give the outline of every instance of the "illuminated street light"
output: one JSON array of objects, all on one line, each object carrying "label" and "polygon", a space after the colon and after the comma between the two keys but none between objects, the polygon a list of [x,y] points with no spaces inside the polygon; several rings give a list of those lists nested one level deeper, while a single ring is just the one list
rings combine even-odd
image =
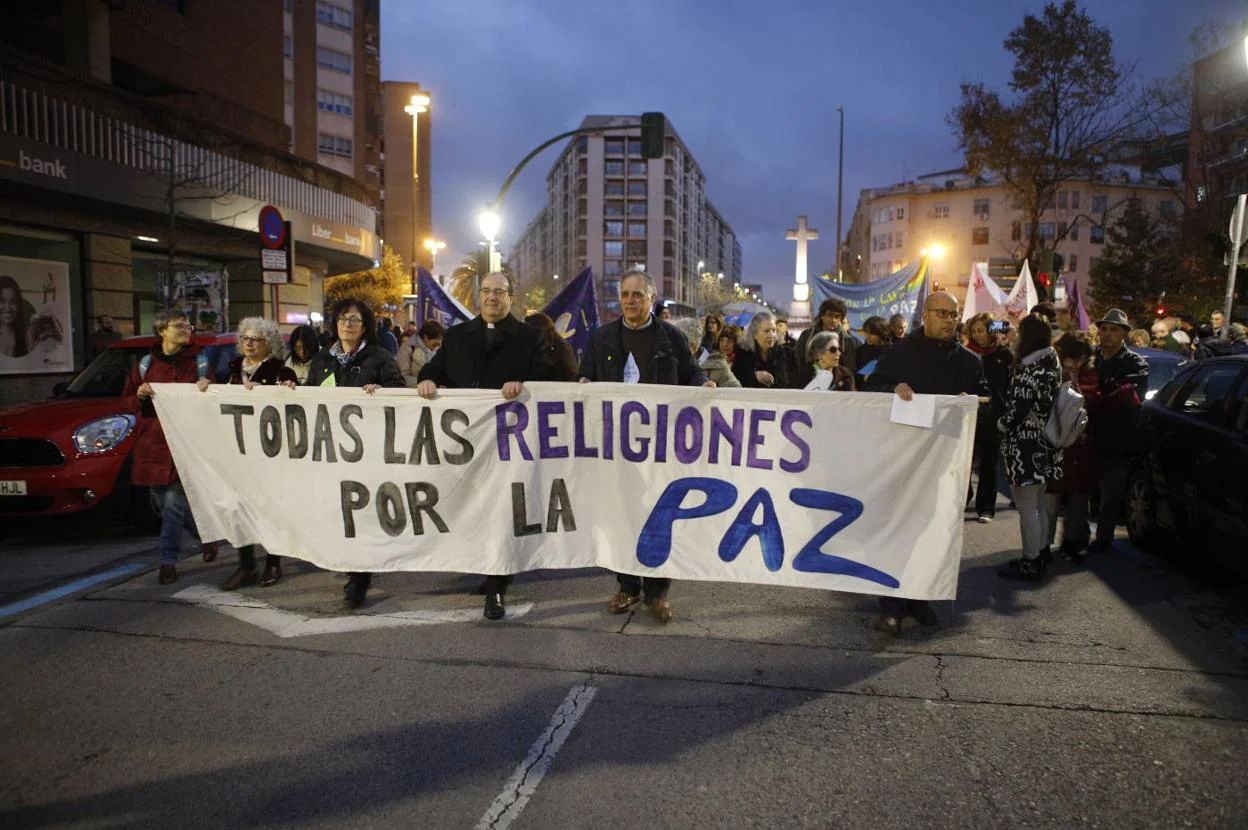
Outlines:
[{"label": "illuminated street light", "polygon": [[422,113],[427,112],[431,102],[430,95],[419,93],[412,96],[408,105],[404,107],[404,112],[414,117]]},{"label": "illuminated street light", "polygon": [[931,259],[939,261],[945,257],[946,253],[946,249],[944,245],[940,243],[933,243],[928,247],[927,252]]},{"label": "illuminated street light", "polygon": [[427,238],[423,244],[424,248],[430,252],[431,271],[436,278],[437,273],[436,268],[436,257],[440,251],[446,249],[446,243],[432,238]]}]

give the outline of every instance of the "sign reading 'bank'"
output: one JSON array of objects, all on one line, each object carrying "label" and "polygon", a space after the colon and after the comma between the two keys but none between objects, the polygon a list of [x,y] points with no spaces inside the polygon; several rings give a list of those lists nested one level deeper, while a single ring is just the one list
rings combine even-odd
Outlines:
[{"label": "sign reading 'bank'", "polygon": [[261,546],[336,571],[451,571],[491,574],[598,566],[639,575],[799,586],[926,599],[947,599],[955,596],[977,402],[972,398],[937,397],[934,428],[922,429],[889,422],[892,395],[756,390],[714,390],[616,384],[532,384],[513,402],[486,390],[446,391],[430,402],[410,390],[278,389],[214,386],[202,394],[192,384],[157,385],[154,401],[203,538]]}]

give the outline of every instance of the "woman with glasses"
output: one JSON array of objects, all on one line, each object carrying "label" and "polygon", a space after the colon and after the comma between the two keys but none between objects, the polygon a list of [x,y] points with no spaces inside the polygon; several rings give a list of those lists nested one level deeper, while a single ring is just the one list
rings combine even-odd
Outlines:
[{"label": "woman with glasses", "polygon": [[[405,388],[405,383],[395,357],[374,342],[377,330],[373,313],[364,303],[354,298],[349,297],[338,301],[331,310],[330,319],[335,328],[336,338],[331,345],[314,356],[308,377],[307,386],[332,386],[360,388],[371,395],[379,388]],[[371,583],[371,573],[352,572],[344,588],[344,603],[348,609],[357,609],[362,606]]]},{"label": "woman with glasses", "polygon": [[[275,322],[257,317],[248,317],[240,322],[238,330],[238,346],[240,354],[230,362],[228,384],[243,385],[248,391],[256,386],[281,386],[292,389],[298,385],[297,375],[282,362],[284,349],[280,332]],[[265,587],[277,584],[282,575],[279,555],[267,554],[263,575],[257,580],[256,571],[256,545],[244,545],[239,550],[239,567],[221,585],[221,590],[230,591],[258,583]]]},{"label": "woman with glasses", "polygon": [[854,374],[840,364],[839,333],[825,330],[813,335],[808,345],[808,357],[813,365],[815,377],[803,388],[807,391],[856,391]]}]

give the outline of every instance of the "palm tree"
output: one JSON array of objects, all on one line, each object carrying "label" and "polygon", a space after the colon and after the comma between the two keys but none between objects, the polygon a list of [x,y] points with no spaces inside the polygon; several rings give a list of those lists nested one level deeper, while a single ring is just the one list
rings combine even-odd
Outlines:
[{"label": "palm tree", "polygon": [[[489,273],[489,251],[484,248],[467,256],[464,260],[452,273],[450,277],[449,293],[472,313],[478,312],[476,291],[479,285],[479,279]],[[505,263],[501,268],[504,273],[511,273],[509,268]]]}]

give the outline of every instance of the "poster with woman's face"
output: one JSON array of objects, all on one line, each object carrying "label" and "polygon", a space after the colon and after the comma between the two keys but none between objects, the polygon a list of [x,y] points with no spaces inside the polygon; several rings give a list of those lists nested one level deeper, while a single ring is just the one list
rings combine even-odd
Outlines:
[{"label": "poster with woman's face", "polygon": [[0,375],[73,371],[73,351],[71,331],[69,274],[67,263],[60,262],[0,256]]}]

